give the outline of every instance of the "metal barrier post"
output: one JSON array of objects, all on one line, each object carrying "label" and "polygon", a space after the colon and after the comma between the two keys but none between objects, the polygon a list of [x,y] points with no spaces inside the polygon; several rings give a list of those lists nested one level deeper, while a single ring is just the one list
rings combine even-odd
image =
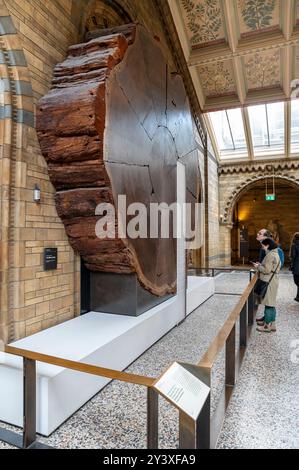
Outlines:
[{"label": "metal barrier post", "polygon": [[197,420],[196,421],[186,414],[180,410],[179,417],[179,449],[210,449],[211,442],[210,439],[210,393],[203,407]]},{"label": "metal barrier post", "polygon": [[148,387],[147,392],[147,449],[158,449],[159,445],[158,426],[159,399],[157,392],[152,388]]},{"label": "metal barrier post", "polygon": [[248,339],[248,302],[247,300],[240,314],[240,347],[242,348],[246,348]]},{"label": "metal barrier post", "polygon": [[179,449],[196,449],[196,424],[194,420],[186,414],[180,410],[179,417]]},{"label": "metal barrier post", "polygon": [[35,443],[36,439],[36,361],[29,359],[25,358],[23,359],[24,369],[24,383],[23,398],[24,408],[23,406],[24,414],[24,419],[23,442],[23,448],[28,448]]},{"label": "metal barrier post", "polygon": [[210,393],[202,409],[198,419],[196,423],[196,449],[211,449],[211,431],[210,427],[211,421],[211,400]]},{"label": "metal barrier post", "polygon": [[225,353],[226,357],[225,374],[225,380],[226,386],[234,386],[235,384],[236,372],[236,329],[235,324],[229,335],[226,341],[226,348]]},{"label": "metal barrier post", "polygon": [[253,325],[254,321],[254,312],[255,308],[254,306],[255,298],[254,289],[253,289],[250,294],[248,298],[248,325],[251,326]]}]

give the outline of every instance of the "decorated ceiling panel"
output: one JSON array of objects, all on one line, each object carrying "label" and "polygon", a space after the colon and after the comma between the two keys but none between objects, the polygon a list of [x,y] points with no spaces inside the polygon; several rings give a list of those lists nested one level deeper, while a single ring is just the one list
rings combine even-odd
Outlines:
[{"label": "decorated ceiling panel", "polygon": [[218,0],[180,0],[180,5],[189,43],[191,48],[201,48],[213,45],[222,44],[226,44],[226,39],[223,18],[220,1]]},{"label": "decorated ceiling panel", "polygon": [[280,4],[279,0],[238,0],[238,5],[237,5],[240,28],[240,32],[242,39],[252,35],[259,34],[266,31],[274,31],[280,29]]},{"label": "decorated ceiling panel", "polygon": [[[291,81],[294,77],[299,79],[298,60],[299,34],[299,0],[167,0],[173,17],[185,54],[203,112],[208,112],[235,107],[241,107],[260,102],[265,103],[291,99]],[[297,54],[293,53],[295,47]]]},{"label": "decorated ceiling panel", "polygon": [[229,95],[236,95],[235,86],[235,82],[232,61],[228,60],[229,61],[217,62],[213,63],[204,65],[198,67],[198,72],[202,86],[206,97],[211,97]]},{"label": "decorated ceiling panel", "polygon": [[258,90],[276,87],[280,87],[281,83],[281,74],[280,49],[276,50],[271,50],[263,52],[246,55],[243,60],[246,77],[247,89],[249,90]]}]

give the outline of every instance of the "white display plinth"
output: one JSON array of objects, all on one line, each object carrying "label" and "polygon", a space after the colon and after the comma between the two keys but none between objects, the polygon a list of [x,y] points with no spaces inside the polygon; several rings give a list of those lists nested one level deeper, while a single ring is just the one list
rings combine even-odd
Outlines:
[{"label": "white display plinth", "polygon": [[[179,296],[175,296],[147,312],[139,317],[132,317],[92,312],[13,343],[16,347],[76,361],[97,365],[118,370],[124,369],[183,319],[181,310],[179,306]],[[39,433],[48,436],[67,419],[107,384],[109,380],[45,364],[37,363],[37,429]],[[22,359],[0,352],[0,420],[21,427],[23,419],[22,398],[23,381]],[[214,293],[214,280],[210,278],[196,278],[190,277],[187,298],[188,314]]]},{"label": "white display plinth", "polygon": [[214,279],[209,277],[204,277],[188,276],[187,299],[187,316],[196,309],[200,305],[213,295],[215,294],[215,286]]}]

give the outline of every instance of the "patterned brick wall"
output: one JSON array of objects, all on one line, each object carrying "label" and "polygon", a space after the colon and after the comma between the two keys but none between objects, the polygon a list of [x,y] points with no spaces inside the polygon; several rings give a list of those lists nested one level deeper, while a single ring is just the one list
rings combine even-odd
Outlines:
[{"label": "patterned brick wall", "polygon": [[[67,41],[76,37],[75,30],[70,21],[56,31],[61,19],[62,9],[53,7],[54,2],[48,2],[48,11],[43,2],[2,1],[0,3],[0,54],[2,109],[0,122],[1,136],[0,162],[1,170],[1,289],[0,339],[6,342],[26,336],[71,318],[79,312],[78,284],[79,280],[79,260],[70,248],[61,223],[57,215],[54,202],[54,191],[48,177],[46,164],[41,156],[35,130],[35,109],[38,98],[48,89],[51,79],[51,71],[55,61],[62,59],[67,46]],[[45,247],[58,247],[58,271],[43,272],[43,252]],[[36,183],[41,189],[41,204],[33,203],[33,193]],[[69,3],[60,1],[61,5]]]}]

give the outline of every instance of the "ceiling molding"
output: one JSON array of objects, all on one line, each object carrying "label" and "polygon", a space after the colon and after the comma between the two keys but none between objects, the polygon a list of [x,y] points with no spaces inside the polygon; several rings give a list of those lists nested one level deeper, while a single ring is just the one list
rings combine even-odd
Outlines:
[{"label": "ceiling molding", "polygon": [[270,171],[274,169],[276,171],[291,170],[295,170],[299,169],[299,158],[294,160],[286,159],[278,161],[264,161],[254,162],[240,163],[220,164],[218,171],[219,175],[231,174],[238,173],[254,173],[262,171]]},{"label": "ceiling molding", "polygon": [[290,84],[294,74],[299,62],[299,9],[297,0],[266,0],[261,4],[257,4],[258,15],[247,0],[167,0],[175,25],[203,112],[207,112],[268,102],[289,100],[291,91]]},{"label": "ceiling molding", "polygon": [[253,47],[249,45],[250,49],[240,50],[220,55],[213,54],[209,54],[206,58],[201,55],[198,55],[192,52],[189,59],[188,65],[191,67],[201,65],[205,65],[217,62],[231,60],[237,57],[244,57],[251,54],[256,53],[260,53],[265,51],[269,51],[287,47],[296,46],[299,44],[299,38],[296,38],[288,40],[279,40],[275,41],[270,44],[266,45]]}]

